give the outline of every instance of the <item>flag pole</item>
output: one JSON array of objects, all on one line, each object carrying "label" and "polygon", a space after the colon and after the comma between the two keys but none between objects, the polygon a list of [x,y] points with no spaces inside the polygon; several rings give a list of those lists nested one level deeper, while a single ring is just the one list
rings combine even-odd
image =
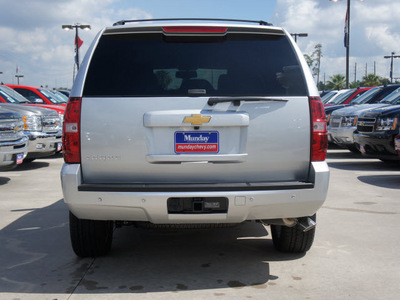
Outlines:
[{"label": "flag pole", "polygon": [[347,0],[347,12],[346,25],[347,29],[346,46],[346,87],[348,90],[349,86],[349,58],[350,40],[350,0]]},{"label": "flag pole", "polygon": [[76,59],[77,71],[79,71],[79,43],[78,30],[78,26],[75,26],[76,33],[75,38],[76,54]]}]

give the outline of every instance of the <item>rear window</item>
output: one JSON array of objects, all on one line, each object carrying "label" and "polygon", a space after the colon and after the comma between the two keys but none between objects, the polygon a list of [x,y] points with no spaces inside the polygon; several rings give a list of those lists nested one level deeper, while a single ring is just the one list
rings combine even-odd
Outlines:
[{"label": "rear window", "polygon": [[100,40],[92,57],[85,82],[83,96],[90,97],[100,97],[117,96],[121,97],[138,96],[186,96],[190,95],[221,96],[307,96],[307,91],[303,73],[293,49],[287,37],[256,34],[229,34],[222,40],[188,38],[168,40],[162,33],[152,34],[137,34],[126,34],[103,35]]}]

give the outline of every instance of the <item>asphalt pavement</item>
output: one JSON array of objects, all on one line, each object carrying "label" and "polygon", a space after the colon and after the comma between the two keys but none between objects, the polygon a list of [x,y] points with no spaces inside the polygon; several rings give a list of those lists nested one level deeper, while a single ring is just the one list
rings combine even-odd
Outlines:
[{"label": "asphalt pavement", "polygon": [[63,202],[59,174],[63,161],[61,156],[36,160],[29,164],[25,164],[12,171],[0,172],[0,299],[197,299],[399,299],[400,255],[398,248],[400,244],[400,164],[388,165],[376,159],[366,159],[345,150],[330,149],[327,158],[331,171],[331,181],[327,200],[317,215],[317,232],[313,248],[305,255],[290,255],[280,253],[274,249],[269,230],[257,222],[247,222],[233,228],[193,230],[150,230],[127,227],[115,230],[112,253],[106,257],[81,259],[76,257],[70,246],[67,209]]}]

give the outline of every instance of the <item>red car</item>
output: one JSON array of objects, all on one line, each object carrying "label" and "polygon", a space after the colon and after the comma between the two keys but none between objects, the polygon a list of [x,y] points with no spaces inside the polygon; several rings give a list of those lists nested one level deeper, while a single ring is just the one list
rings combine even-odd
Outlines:
[{"label": "red car", "polygon": [[30,86],[16,85],[11,84],[7,84],[5,85],[13,89],[26,98],[30,102],[34,104],[62,105],[66,107],[66,103],[49,91],[43,88],[34,87]]},{"label": "red car", "polygon": [[325,107],[335,105],[340,105],[349,104],[352,100],[356,99],[360,96],[365,92],[371,89],[373,87],[367,87],[363,88],[359,88],[347,91],[335,98],[328,102],[324,104]]},{"label": "red car", "polygon": [[365,88],[359,88],[345,92],[337,97],[328,102],[324,105],[325,107],[335,105],[344,104],[348,104],[353,100],[357,99],[359,97],[367,91],[373,88],[371,87],[367,87]]},{"label": "red car", "polygon": [[60,116],[63,121],[63,117],[65,110],[65,105],[45,104],[33,104],[20,94],[14,89],[8,85],[0,85],[0,103],[14,103],[26,105],[31,106],[38,106],[54,110],[58,111],[57,112]]}]

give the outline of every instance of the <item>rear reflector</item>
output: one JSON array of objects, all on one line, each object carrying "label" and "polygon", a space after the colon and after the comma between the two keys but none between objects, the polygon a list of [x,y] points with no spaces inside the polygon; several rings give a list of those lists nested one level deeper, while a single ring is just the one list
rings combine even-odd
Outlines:
[{"label": "rear reflector", "polygon": [[80,138],[80,120],[81,112],[80,114],[81,106],[81,98],[77,97],[71,97],[68,102],[66,108],[64,117],[63,130],[63,141],[62,139],[64,161],[67,163],[81,163]]},{"label": "rear reflector", "polygon": [[323,104],[321,101],[320,97],[309,97],[310,110],[311,122],[311,161],[325,161],[326,157],[328,145],[327,126],[326,118]]},{"label": "rear reflector", "polygon": [[227,31],[227,27],[209,26],[165,26],[167,27],[163,27],[164,32],[167,33],[224,33]]}]

